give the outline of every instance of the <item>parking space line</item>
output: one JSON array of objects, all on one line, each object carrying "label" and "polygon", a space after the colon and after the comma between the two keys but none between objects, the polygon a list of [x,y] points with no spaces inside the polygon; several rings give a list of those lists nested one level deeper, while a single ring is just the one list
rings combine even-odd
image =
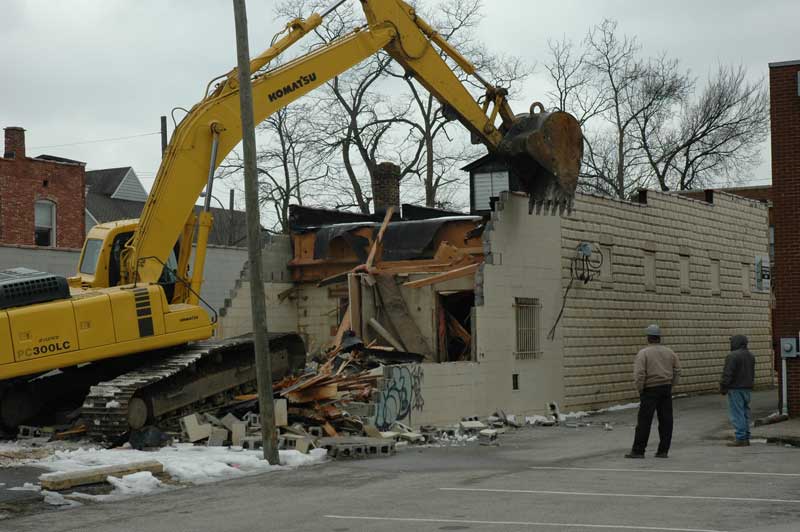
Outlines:
[{"label": "parking space line", "polygon": [[643,469],[602,468],[555,467],[537,466],[529,466],[528,469],[535,470],[553,470],[576,471],[615,472],[657,473],[687,474],[710,475],[731,475],[754,476],[799,477],[800,473],[778,473],[756,472],[715,471],[711,470],[665,470]]},{"label": "parking space line", "polygon": [[504,489],[476,488],[439,488],[439,490],[444,491],[475,492],[506,493],[531,494],[558,495],[603,497],[636,498],[667,499],[696,500],[708,500],[750,502],[781,503],[800,503],[800,500],[730,497],[698,496],[672,495],[638,494],[611,493],[601,492],[584,492],[562,491],[538,490]]},{"label": "parking space line", "polygon": [[325,518],[343,520],[354,520],[423,523],[456,524],[490,525],[501,526],[557,527],[570,528],[603,529],[622,530],[631,530],[661,532],[727,532],[722,530],[699,529],[644,526],[622,525],[613,525],[570,523],[537,522],[517,521],[493,521],[435,518],[406,518],[392,517],[324,515]]}]

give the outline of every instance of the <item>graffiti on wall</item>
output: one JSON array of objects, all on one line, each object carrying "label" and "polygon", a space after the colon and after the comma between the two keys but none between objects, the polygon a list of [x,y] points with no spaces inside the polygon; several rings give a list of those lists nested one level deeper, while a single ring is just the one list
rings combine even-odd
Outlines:
[{"label": "graffiti on wall", "polygon": [[380,389],[376,405],[375,424],[379,430],[388,430],[395,421],[410,421],[411,411],[421,411],[424,407],[424,400],[422,392],[422,385],[424,373],[421,364],[405,366],[386,366],[383,384]]}]

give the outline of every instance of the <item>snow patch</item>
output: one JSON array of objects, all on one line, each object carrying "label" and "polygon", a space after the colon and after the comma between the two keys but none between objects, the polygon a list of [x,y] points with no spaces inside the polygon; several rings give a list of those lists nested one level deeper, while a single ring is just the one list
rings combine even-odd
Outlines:
[{"label": "snow patch", "polygon": [[[194,484],[200,484],[276,470],[282,470],[326,462],[327,453],[326,449],[313,449],[307,455],[295,450],[279,450],[280,465],[273,466],[264,460],[262,452],[222,447],[195,446],[191,444],[177,444],[154,451],[147,452],[124,448],[112,449],[99,449],[93,448],[58,451],[48,458],[39,461],[35,464],[56,472],[76,471],[93,467],[118,465],[147,460],[156,460],[163,464],[165,472],[177,481]],[[124,478],[115,487],[115,492],[148,488],[148,493],[162,488],[153,476],[133,474],[131,479]]]},{"label": "snow patch", "polygon": [[611,412],[620,411],[638,408],[640,404],[639,402],[633,402],[629,403],[620,405],[614,405],[610,407],[596,411],[596,412],[600,413],[605,412]]},{"label": "snow patch", "polygon": [[19,486],[8,488],[8,490],[13,491],[33,491],[37,492],[41,491],[41,486],[28,482],[24,482],[23,486]]},{"label": "snow patch", "polygon": [[553,419],[545,416],[539,415],[535,415],[531,416],[525,416],[525,423],[529,425],[553,424]]},{"label": "snow patch", "polygon": [[60,493],[46,490],[42,490],[42,494],[44,495],[44,502],[47,504],[64,508],[64,509],[77,507],[82,505],[80,502],[72,500],[67,499]]}]

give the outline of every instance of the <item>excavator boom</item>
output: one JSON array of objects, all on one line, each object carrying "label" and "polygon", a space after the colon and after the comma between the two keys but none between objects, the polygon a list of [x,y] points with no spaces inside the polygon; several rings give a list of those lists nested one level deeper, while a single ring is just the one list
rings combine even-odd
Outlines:
[{"label": "excavator boom", "polygon": [[[259,122],[383,48],[458,118],[463,125],[492,151],[509,161],[510,170],[518,174],[519,180],[531,195],[531,205],[561,210],[571,207],[582,149],[582,138],[579,124],[570,114],[560,111],[548,113],[541,108],[515,117],[506,100],[506,91],[490,84],[478,75],[474,67],[421,18],[410,5],[401,0],[361,0],[367,25],[274,69],[264,71],[272,61],[321,24],[323,15],[314,14],[304,20],[296,19],[288,23],[286,34],[251,62],[255,123]],[[238,108],[237,72],[235,68],[192,109],[175,130],[126,257],[125,278],[126,282],[155,282],[161,274],[165,261],[192,211],[195,200],[207,184],[209,166],[215,169],[241,139],[241,123]],[[487,88],[482,103],[478,102],[456,75],[446,61],[448,57],[464,71],[477,77]]]}]

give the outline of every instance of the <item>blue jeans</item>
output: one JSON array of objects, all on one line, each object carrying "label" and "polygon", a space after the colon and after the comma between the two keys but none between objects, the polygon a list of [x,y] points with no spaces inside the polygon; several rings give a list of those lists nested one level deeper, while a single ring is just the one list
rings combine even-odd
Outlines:
[{"label": "blue jeans", "polygon": [[727,393],[729,409],[729,418],[735,430],[735,436],[737,440],[750,440],[750,412],[751,390],[747,389],[730,389]]}]

